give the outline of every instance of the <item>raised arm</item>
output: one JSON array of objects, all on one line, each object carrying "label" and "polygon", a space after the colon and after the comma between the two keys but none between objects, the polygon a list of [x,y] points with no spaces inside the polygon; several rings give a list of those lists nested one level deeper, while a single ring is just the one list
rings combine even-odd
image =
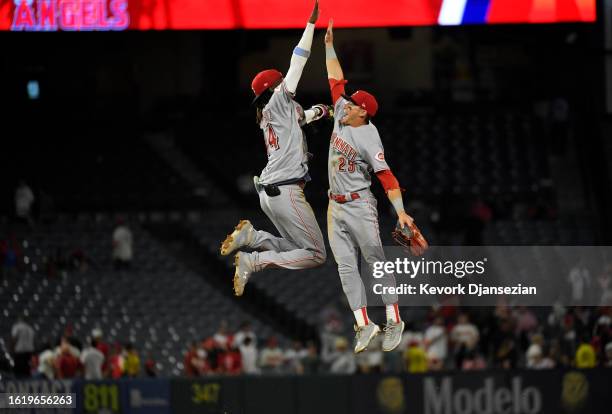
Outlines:
[{"label": "raised arm", "polygon": [[318,4],[318,0],[316,0],[314,7],[303,34],[298,44],[295,48],[292,55],[289,69],[285,78],[285,84],[290,93],[296,94],[295,93],[305,65],[309,57],[314,33],[315,25],[319,15]]},{"label": "raised arm", "polygon": [[326,65],[329,83],[332,96],[332,102],[334,105],[341,95],[345,93],[344,88],[345,81],[342,69],[334,49],[333,40],[333,19],[330,19],[328,25],[324,41],[325,42],[326,60]]}]

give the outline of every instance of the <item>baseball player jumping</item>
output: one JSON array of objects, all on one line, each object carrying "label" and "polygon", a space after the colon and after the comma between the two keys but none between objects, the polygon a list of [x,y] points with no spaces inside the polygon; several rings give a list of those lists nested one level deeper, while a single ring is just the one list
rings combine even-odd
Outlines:
[{"label": "baseball player jumping", "polygon": [[263,132],[268,158],[267,164],[259,177],[254,177],[255,185],[259,195],[261,208],[273,223],[282,237],[277,237],[264,231],[256,231],[248,220],[241,220],[232,233],[223,242],[219,251],[225,256],[245,246],[256,251],[251,253],[239,251],[235,256],[234,293],[240,297],[252,273],[271,267],[290,269],[305,269],[319,266],[325,262],[326,256],[323,236],[312,209],[305,197],[303,188],[310,179],[308,172],[309,153],[301,126],[328,115],[328,108],[324,105],[317,105],[305,111],[294,99],[297,86],[310,53],[315,26],[319,13],[317,0],[301,39],[293,52],[289,69],[285,78],[275,69],[264,70],[256,75],[251,84],[255,96],[254,103],[257,113],[257,121]]},{"label": "baseball player jumping", "polygon": [[[328,236],[331,248],[338,266],[338,270],[342,285],[357,323],[355,353],[365,350],[373,338],[380,332],[380,327],[368,319],[365,287],[358,269],[358,248],[370,267],[374,262],[385,260],[379,231],[377,201],[370,190],[372,171],[376,174],[397,213],[400,227],[412,225],[413,220],[404,210],[400,186],[385,160],[384,151],[378,131],[371,121],[378,111],[377,100],[369,93],[360,89],[350,96],[344,95],[346,81],[333,45],[333,21],[330,20],[325,37],[326,63],[328,78],[334,105],[334,127],[330,143],[328,163],[329,192],[328,223]],[[384,328],[383,351],[392,351],[400,343],[404,325],[399,313],[397,295],[383,294],[382,299],[386,306],[387,321]],[[395,286],[395,277],[391,273],[378,281],[385,287]]]}]

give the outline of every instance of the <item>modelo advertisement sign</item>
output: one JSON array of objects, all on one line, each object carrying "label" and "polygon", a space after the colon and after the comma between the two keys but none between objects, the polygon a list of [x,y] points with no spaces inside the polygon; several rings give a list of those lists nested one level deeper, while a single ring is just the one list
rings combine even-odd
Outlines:
[{"label": "modelo advertisement sign", "polygon": [[406,377],[404,397],[407,409],[403,411],[393,411],[391,398],[384,391],[384,385],[378,387],[377,399],[382,412],[391,413],[454,414],[534,414],[547,413],[554,414],[605,413],[612,402],[609,393],[605,391],[612,376],[612,372],[604,372],[602,377],[600,372],[579,371],[508,371],[473,373],[460,373],[452,375],[423,375]]},{"label": "modelo advertisement sign", "polygon": [[[302,29],[311,11],[313,1],[280,0],[67,0],[0,0],[0,30],[23,31],[94,31],[151,30],[236,29]],[[335,27],[378,27],[401,26],[524,23],[591,22],[596,21],[596,0],[387,0],[383,1],[361,0],[336,0],[322,3],[318,27],[326,27],[328,18],[333,17]]]},{"label": "modelo advertisement sign", "polygon": [[18,414],[221,414],[459,414],[608,414],[612,405],[612,368],[595,370],[485,371],[408,375],[297,376],[229,377],[208,377],[197,379],[142,379],[111,381],[0,381],[0,393],[67,393],[76,394],[76,409],[55,409],[25,408],[0,411]]}]

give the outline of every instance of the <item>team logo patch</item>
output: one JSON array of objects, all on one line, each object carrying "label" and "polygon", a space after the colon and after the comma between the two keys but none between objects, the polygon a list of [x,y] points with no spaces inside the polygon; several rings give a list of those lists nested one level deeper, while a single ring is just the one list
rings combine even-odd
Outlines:
[{"label": "team logo patch", "polygon": [[385,152],[378,152],[375,157],[376,159],[380,161],[384,161],[385,160],[384,153]]}]

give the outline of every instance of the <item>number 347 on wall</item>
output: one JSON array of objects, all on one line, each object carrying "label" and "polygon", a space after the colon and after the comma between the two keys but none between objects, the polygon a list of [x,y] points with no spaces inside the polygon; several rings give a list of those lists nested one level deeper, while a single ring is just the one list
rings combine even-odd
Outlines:
[{"label": "number 347 on wall", "polygon": [[220,388],[221,388],[220,384],[216,383],[209,383],[207,384],[193,384],[192,387],[193,394],[192,401],[196,404],[207,404],[218,403],[219,401]]}]

